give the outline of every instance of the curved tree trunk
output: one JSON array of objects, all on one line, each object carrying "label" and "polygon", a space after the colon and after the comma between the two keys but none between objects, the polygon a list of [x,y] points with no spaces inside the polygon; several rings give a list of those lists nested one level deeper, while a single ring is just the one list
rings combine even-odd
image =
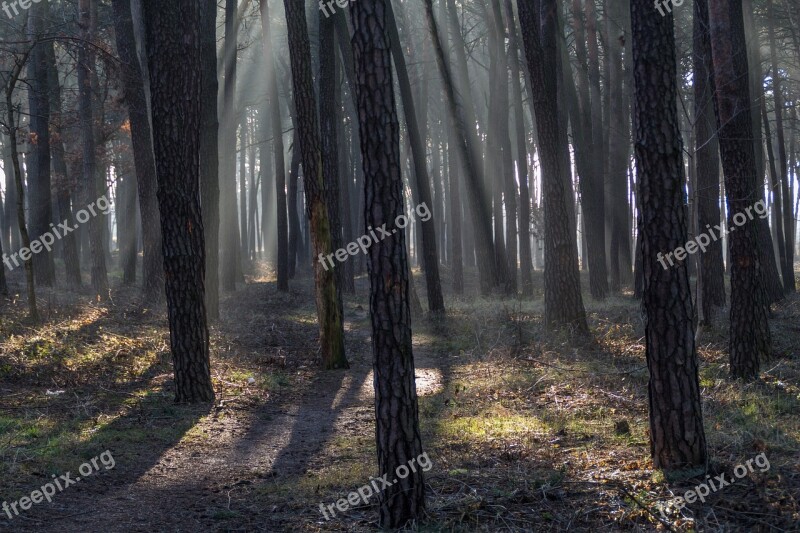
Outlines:
[{"label": "curved tree trunk", "polygon": [[559,156],[559,137],[557,80],[559,59],[557,41],[557,0],[541,0],[541,11],[537,13],[534,6],[526,2],[519,3],[519,17],[529,72],[541,159],[544,215],[545,267],[544,277],[545,293],[545,311],[544,322],[547,327],[570,326],[583,334],[589,333],[581,294],[576,242],[572,232],[568,210],[572,209],[572,202],[562,175],[561,160]]}]

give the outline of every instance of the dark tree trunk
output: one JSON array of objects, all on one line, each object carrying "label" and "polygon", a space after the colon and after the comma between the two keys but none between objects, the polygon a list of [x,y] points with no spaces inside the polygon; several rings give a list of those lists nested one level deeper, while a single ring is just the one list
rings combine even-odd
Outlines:
[{"label": "dark tree trunk", "polygon": [[[288,245],[288,231],[286,183],[285,155],[277,78],[271,28],[269,19],[268,0],[261,0],[261,19],[264,30],[263,40],[265,64],[267,79],[267,90],[269,102],[269,119],[272,135],[274,162],[277,217],[276,221],[277,233],[277,287],[279,291],[288,291],[289,268]],[[267,227],[264,226],[264,241],[268,243],[267,234]],[[266,213],[266,202],[263,202],[264,216]]]},{"label": "dark tree trunk", "polygon": [[220,258],[219,243],[220,224],[219,147],[218,88],[216,36],[217,16],[217,0],[201,0],[200,5],[201,43],[201,67],[202,85],[201,89],[200,146],[200,190],[205,242],[205,296],[208,320],[214,321],[219,319],[219,262]]},{"label": "dark tree trunk", "polygon": [[[102,194],[98,189],[98,173],[95,149],[96,149],[93,115],[91,74],[95,67],[95,56],[93,44],[96,29],[96,21],[92,15],[92,4],[98,0],[79,0],[79,18],[84,44],[79,47],[77,72],[79,96],[78,102],[82,140],[83,174],[83,200],[86,207],[96,201]],[[91,284],[96,297],[102,300],[109,298],[109,288],[107,274],[104,240],[104,220],[99,216],[92,216],[87,223],[91,265]]]},{"label": "dark tree trunk", "polygon": [[332,247],[328,206],[324,194],[325,189],[321,159],[321,151],[317,118],[317,109],[311,69],[311,58],[304,4],[293,0],[284,0],[288,30],[293,89],[299,145],[302,155],[304,184],[307,212],[313,246],[313,264],[316,302],[319,325],[323,367],[327,369],[348,368],[348,364],[344,349],[343,325],[335,274],[323,261],[328,261],[328,255],[335,251]]},{"label": "dark tree trunk", "polygon": [[[339,171],[338,123],[340,119],[340,110],[341,98],[338,72],[339,68],[336,50],[335,21],[330,17],[326,17],[320,10],[319,15],[319,49],[323,51],[319,58],[319,86],[320,140],[324,194],[328,209],[328,218],[331,231],[331,250],[335,251],[343,247],[342,225],[340,218],[341,207],[339,185],[340,178]],[[339,264],[332,267],[335,275],[337,288],[344,287],[344,266]],[[342,296],[341,289],[337,291],[339,315],[343,316]]]},{"label": "dark tree trunk", "polygon": [[[694,134],[696,146],[694,159],[697,178],[698,215],[697,234],[707,232],[721,221],[719,202],[719,161],[718,142],[714,120],[713,105],[714,81],[708,21],[707,0],[695,0],[694,7],[693,54],[694,68],[693,82],[695,105],[695,123]],[[710,322],[718,310],[726,304],[722,240],[714,240],[700,257],[700,265],[702,317],[705,322]]]},{"label": "dark tree trunk", "polygon": [[581,294],[576,241],[570,229],[569,211],[573,207],[562,175],[561,160],[559,156],[559,140],[557,79],[559,59],[557,41],[557,0],[540,0],[540,12],[528,2],[519,3],[519,15],[524,47],[528,65],[542,169],[544,220],[545,270],[544,274],[545,308],[544,322],[547,327],[571,326],[581,334],[589,333]]},{"label": "dark tree trunk", "polygon": [[[580,174],[581,203],[586,222],[588,255],[587,262],[589,267],[590,291],[593,298],[600,300],[606,297],[608,291],[605,238],[604,179],[603,135],[602,106],[599,79],[599,64],[594,0],[586,0],[587,21],[585,28],[581,18],[583,10],[578,0],[573,0],[573,16],[575,16],[576,48],[578,59],[578,85],[581,104],[582,122],[573,121],[574,126],[582,130],[582,145],[586,146],[583,162],[583,170]],[[583,46],[584,29],[588,38],[588,49]]]},{"label": "dark tree trunk", "polygon": [[[52,219],[50,131],[49,132],[50,112],[48,70],[48,57],[45,43],[34,44],[28,60],[29,131],[31,151],[27,159],[30,212],[29,216],[31,232],[36,240],[49,231]],[[36,282],[43,286],[51,287],[55,282],[55,269],[52,251],[40,247],[40,251],[33,255]],[[49,8],[49,3],[43,3],[32,6],[28,20],[28,36],[34,42],[45,33]]]},{"label": "dark tree trunk", "polygon": [[162,255],[160,226],[153,222],[159,218],[156,190],[155,164],[152,145],[152,134],[147,109],[147,104],[142,71],[137,52],[131,9],[130,0],[113,0],[115,29],[117,48],[121,63],[121,75],[130,122],[131,136],[142,225],[143,261],[143,294],[148,301],[161,301],[163,293],[163,259]]},{"label": "dark tree trunk", "polygon": [[[410,187],[414,195],[413,201],[417,204],[424,204],[433,210],[429,178],[426,163],[426,151],[417,118],[417,113],[413,99],[405,58],[403,54],[395,19],[390,2],[386,2],[387,29],[399,85],[414,168],[415,187]],[[423,246],[422,253],[428,301],[428,309],[432,312],[443,312],[445,309],[440,280],[434,215],[427,222],[420,222]],[[443,209],[434,214],[443,217]]]},{"label": "dark tree trunk", "polygon": [[[728,203],[728,228],[734,229],[733,216],[751,208],[759,198],[758,185],[751,116],[740,111],[749,108],[751,100],[749,95],[747,59],[743,24],[741,0],[709,0],[710,35],[714,69],[715,91],[714,97],[721,157]],[[768,320],[768,302],[765,292],[762,270],[763,255],[759,251],[759,240],[762,229],[756,221],[748,221],[727,236],[730,242],[731,284],[730,364],[733,378],[753,379],[758,377],[760,361],[769,357],[771,342]]]},{"label": "dark tree trunk", "polygon": [[[72,212],[72,193],[75,189],[75,181],[69,177],[65,157],[61,91],[58,72],[55,61],[55,54],[52,41],[45,43],[47,53],[51,116],[51,143],[53,176],[52,185],[56,198],[59,217],[59,222],[64,222],[68,227],[75,228],[75,223]],[[63,260],[65,265],[67,284],[72,287],[80,287],[82,283],[76,236],[73,231],[61,238]],[[9,188],[6,188],[7,199],[12,198]]]},{"label": "dark tree trunk", "polygon": [[655,467],[670,473],[689,473],[695,475],[705,473],[708,461],[698,375],[698,361],[694,339],[693,308],[687,266],[683,261],[668,269],[662,267],[660,255],[683,245],[688,240],[684,204],[684,177],[681,136],[678,124],[676,59],[672,15],[661,16],[649,0],[631,0],[633,52],[635,132],[634,143],[641,210],[641,244],[644,282],[643,303],[645,313],[646,355],[650,376],[648,385],[651,452]]},{"label": "dark tree trunk", "polygon": [[200,124],[202,82],[200,44],[200,5],[194,0],[177,0],[167,3],[156,0],[143,0],[152,108],[153,135],[158,184],[158,198],[161,217],[166,292],[177,403],[214,402],[214,392],[210,375],[209,340],[204,292],[204,272],[205,268],[204,235],[199,199]]},{"label": "dark tree trunk", "polygon": [[[406,253],[406,231],[400,230],[369,248],[370,305],[372,320],[377,448],[379,471],[393,477],[400,467],[406,467],[422,454],[422,448],[415,383],[408,298],[409,288],[409,272]],[[393,226],[395,217],[403,213],[404,201],[400,159],[399,126],[394,99],[388,27],[390,22],[385,0],[355,3],[351,6],[354,29],[353,41],[363,164],[365,177],[366,221],[371,227]],[[382,528],[396,529],[422,518],[425,508],[423,471],[414,467],[407,477],[398,480],[380,494],[379,524]]]}]

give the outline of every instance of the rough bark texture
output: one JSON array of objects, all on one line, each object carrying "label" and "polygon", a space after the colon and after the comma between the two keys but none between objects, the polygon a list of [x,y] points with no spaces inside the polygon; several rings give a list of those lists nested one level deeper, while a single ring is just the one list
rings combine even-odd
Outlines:
[{"label": "rough bark texture", "polygon": [[304,5],[296,0],[284,0],[288,31],[292,78],[299,146],[302,155],[303,173],[307,212],[309,221],[313,246],[313,265],[315,281],[315,292],[323,366],[328,369],[349,367],[344,350],[343,325],[335,274],[331,267],[325,267],[321,260],[333,252],[328,207],[324,194],[325,187],[324,183],[316,105],[311,68],[311,57]]},{"label": "rough bark texture", "polygon": [[159,215],[156,194],[156,173],[152,142],[152,134],[147,109],[147,104],[141,67],[137,52],[131,11],[130,0],[113,0],[115,30],[117,47],[121,63],[121,76],[123,84],[125,101],[129,113],[131,136],[142,224],[143,262],[143,293],[148,301],[161,300],[163,293],[163,259],[161,249],[160,225],[151,222],[159,219]]},{"label": "rough bark texture", "polygon": [[758,376],[760,362],[769,356],[771,341],[767,317],[768,304],[763,285],[762,256],[759,252],[759,234],[762,230],[757,221],[747,221],[741,228],[733,225],[733,216],[754,205],[759,199],[757,174],[753,142],[752,120],[748,111],[750,103],[747,62],[741,0],[709,0],[710,34],[714,69],[715,89],[714,97],[721,157],[728,203],[728,228],[734,230],[729,234],[731,271],[730,350],[731,375],[736,378],[752,379]]},{"label": "rough bark texture", "polygon": [[213,402],[214,394],[210,373],[209,342],[204,291],[205,258],[204,249],[204,235],[199,198],[200,124],[201,104],[200,5],[194,0],[177,0],[167,3],[156,0],[144,0],[145,21],[152,109],[153,134],[158,184],[158,199],[161,216],[166,293],[177,403]]},{"label": "rough bark texture", "polygon": [[208,320],[219,320],[219,263],[220,257],[219,242],[220,220],[219,155],[218,83],[216,38],[217,16],[217,0],[201,0],[200,5],[201,43],[200,42],[202,84],[201,93],[200,170],[200,183],[201,205],[204,227],[206,259],[205,268],[205,293]]},{"label": "rough bark texture", "polygon": [[693,309],[687,265],[684,261],[671,268],[664,269],[658,256],[684,244],[688,238],[684,204],[684,170],[676,101],[677,87],[675,45],[672,14],[661,16],[649,0],[631,0],[634,75],[635,149],[641,210],[641,240],[644,284],[643,303],[645,314],[646,355],[650,376],[648,384],[651,452],[655,467],[670,473],[704,473],[708,462],[706,441],[704,432],[698,373],[698,361],[694,339]]},{"label": "rough bark texture", "polygon": [[[50,119],[50,109],[48,79],[48,62],[45,43],[34,44],[28,60],[29,141],[30,151],[26,159],[28,171],[29,203],[29,226],[34,239],[38,239],[50,230],[49,224],[53,221],[51,187],[51,160],[49,123]],[[38,285],[50,287],[55,283],[55,269],[52,251],[46,249],[42,249],[33,256],[36,281]],[[49,11],[47,2],[31,6],[28,22],[28,37],[34,41],[44,37],[47,16]]]},{"label": "rough bark texture", "polygon": [[581,294],[576,242],[570,230],[569,210],[572,206],[562,175],[561,163],[558,153],[557,81],[559,57],[557,47],[557,5],[555,0],[541,0],[539,13],[529,2],[520,2],[519,7],[519,17],[529,72],[541,159],[543,188],[545,264],[544,274],[545,296],[545,323],[547,327],[570,326],[582,333],[589,333]]},{"label": "rough bark texture", "polygon": [[[406,233],[404,229],[393,228],[392,235],[369,248],[370,302],[374,361],[376,416],[376,432],[379,472],[388,474],[389,479],[394,479],[398,469],[421,455],[422,449],[415,384],[408,298],[409,294],[409,271],[406,253]],[[403,183],[401,175],[399,136],[399,127],[394,98],[389,38],[387,32],[389,22],[385,0],[355,3],[352,8],[354,30],[353,45],[354,50],[362,158],[365,177],[366,221],[369,226],[378,227],[385,223],[392,228],[395,218],[404,211]],[[399,479],[380,494],[379,525],[384,528],[397,529],[422,517],[425,507],[423,474],[418,468],[403,479]]]},{"label": "rough bark texture", "polygon": [[[695,102],[695,119],[694,136],[696,145],[694,158],[697,180],[698,214],[697,233],[705,233],[720,223],[719,155],[713,104],[714,81],[708,20],[707,0],[695,0],[694,7],[693,51],[694,73],[693,82]],[[725,305],[724,267],[722,241],[717,239],[710,244],[705,253],[700,255],[700,265],[702,316],[704,321],[709,322],[720,307]]]}]

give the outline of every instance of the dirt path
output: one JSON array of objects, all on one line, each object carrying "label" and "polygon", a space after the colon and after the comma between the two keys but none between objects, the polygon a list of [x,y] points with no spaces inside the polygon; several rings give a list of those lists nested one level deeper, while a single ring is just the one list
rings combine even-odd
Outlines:
[{"label": "dirt path", "polygon": [[[186,438],[167,448],[145,444],[137,448],[136,456],[115,455],[116,468],[82,481],[55,496],[52,504],[41,504],[12,521],[9,531],[78,531],[90,533],[176,531],[271,531],[292,530],[290,523],[297,524],[298,512],[306,516],[309,524],[322,520],[319,510],[306,504],[300,509],[286,507],[283,496],[268,506],[270,486],[301,478],[327,461],[326,446],[334,439],[353,437],[373,438],[374,428],[372,374],[366,313],[358,312],[359,323],[348,323],[347,341],[351,367],[348,371],[313,372],[305,384],[277,395],[264,405],[250,409],[217,407],[209,413],[196,412],[197,417],[205,415],[191,432],[196,438]],[[439,375],[428,352],[417,347],[418,389],[421,395],[437,390]],[[262,304],[260,317],[268,319],[280,313],[280,309],[268,309]],[[262,292],[255,287],[245,290]]]}]

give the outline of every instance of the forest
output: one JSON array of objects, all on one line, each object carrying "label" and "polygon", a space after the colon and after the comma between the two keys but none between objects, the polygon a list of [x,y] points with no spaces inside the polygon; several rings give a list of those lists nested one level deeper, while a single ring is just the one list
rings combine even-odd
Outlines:
[{"label": "forest", "polygon": [[0,0],[0,532],[372,532],[800,532],[800,297],[797,293],[800,195],[800,3],[796,0]]}]

